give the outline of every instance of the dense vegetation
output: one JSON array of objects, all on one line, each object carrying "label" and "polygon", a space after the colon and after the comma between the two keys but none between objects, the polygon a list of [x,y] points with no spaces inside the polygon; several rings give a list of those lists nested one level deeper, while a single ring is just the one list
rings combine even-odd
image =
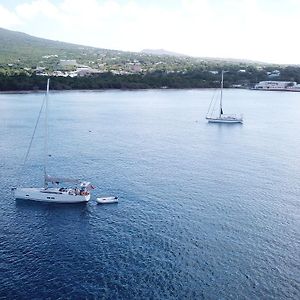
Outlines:
[{"label": "dense vegetation", "polygon": [[[67,77],[52,77],[51,82],[51,88],[57,90],[80,89],[136,89],[159,88],[210,88],[219,87],[220,83],[220,75],[211,73],[207,71],[192,71],[184,73],[166,73],[162,71],[150,72],[152,73],[140,74],[117,75],[110,72],[92,76],[75,78]],[[20,74],[10,76],[0,75],[0,91],[44,90],[45,86],[46,78],[42,76]],[[268,79],[267,75],[261,71],[254,70],[242,73],[233,70],[226,73],[226,77],[224,83],[224,87],[231,87],[236,84],[246,87],[251,87],[258,81],[264,80]],[[300,67],[285,67],[281,72],[280,78],[283,80],[290,80],[300,82]]]},{"label": "dense vegetation", "polygon": [[[59,90],[66,89],[111,89],[162,88],[187,88],[218,87],[220,80],[220,70],[226,70],[225,87],[250,87],[261,80],[283,80],[300,82],[300,66],[289,66],[265,64],[257,62],[187,57],[187,56],[156,55],[145,53],[135,53],[89,47],[54,41],[33,37],[23,33],[0,29],[0,91],[45,90],[45,77],[36,75],[37,68],[42,68],[51,78],[51,88]],[[79,66],[87,66],[102,73],[84,77],[53,77],[54,72],[62,69],[60,61],[65,59],[76,60]],[[137,64],[141,67],[139,71],[128,70],[128,65]],[[269,75],[274,71],[278,72],[275,78]],[[67,67],[69,72],[73,67]]]},{"label": "dense vegetation", "polygon": [[[199,77],[188,74],[181,76],[174,74],[165,75],[160,73],[154,73],[143,75],[136,74],[126,75],[115,75],[111,73],[105,73],[100,75],[91,77],[72,78],[68,77],[53,77],[51,80],[51,89],[59,90],[78,89],[136,89],[159,88],[192,88],[196,87],[200,88],[205,87],[214,87],[219,86],[219,81],[209,81],[202,79]],[[22,75],[17,75],[13,76],[0,76],[0,90],[5,91],[39,90],[44,90],[45,88],[46,78],[44,77],[34,75],[30,76]]]}]

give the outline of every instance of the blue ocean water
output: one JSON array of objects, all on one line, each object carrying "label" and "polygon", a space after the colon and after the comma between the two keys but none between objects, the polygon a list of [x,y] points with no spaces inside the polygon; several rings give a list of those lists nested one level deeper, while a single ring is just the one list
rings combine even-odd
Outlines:
[{"label": "blue ocean water", "polygon": [[[263,92],[242,90],[225,90],[224,95],[224,113],[244,112],[244,125],[208,124],[204,118],[213,92],[209,90],[150,90],[146,91],[94,91],[51,92],[49,109],[49,175],[85,178],[96,186],[91,201],[86,204],[68,205],[15,201],[9,188],[18,184],[25,186],[41,186],[43,171],[43,120],[38,128],[25,170],[20,167],[28,146],[43,96],[39,93],[19,94],[0,94],[0,230],[0,298],[17,299],[279,299],[300,299],[300,93]],[[121,201],[116,205],[96,205],[95,198],[102,195],[118,195]]]}]

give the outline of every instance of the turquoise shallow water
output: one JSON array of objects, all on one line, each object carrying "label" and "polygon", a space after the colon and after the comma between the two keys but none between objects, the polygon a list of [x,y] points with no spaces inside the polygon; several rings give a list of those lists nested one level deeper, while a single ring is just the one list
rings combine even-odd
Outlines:
[{"label": "turquoise shallow water", "polygon": [[[43,142],[43,127],[39,126],[25,171],[19,168],[26,151],[42,100],[43,94],[0,94],[0,206],[0,298],[43,298],[164,299],[271,299],[300,299],[300,134],[300,93],[263,92],[240,90],[225,90],[224,95],[224,112],[244,112],[244,125],[207,124],[204,119],[213,92],[209,90],[150,90],[146,91],[64,92],[52,92],[50,97],[49,140],[49,174],[59,176],[79,177],[90,180],[97,187],[89,204],[64,205],[17,201],[13,199],[10,188],[19,182],[28,186],[42,184]],[[101,195],[118,195],[121,201],[116,205],[98,206],[94,198]]]}]

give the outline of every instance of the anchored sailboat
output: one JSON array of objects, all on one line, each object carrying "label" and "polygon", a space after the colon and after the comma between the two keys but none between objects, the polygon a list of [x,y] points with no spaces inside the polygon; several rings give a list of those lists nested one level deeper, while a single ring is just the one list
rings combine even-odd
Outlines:
[{"label": "anchored sailboat", "polygon": [[224,75],[224,71],[222,71],[221,84],[221,93],[219,103],[219,112],[217,116],[213,116],[213,112],[212,103],[214,99],[212,101],[209,107],[208,114],[207,112],[206,119],[211,123],[243,123],[243,118],[242,116],[238,116],[234,114],[224,114],[223,111],[223,91]]},{"label": "anchored sailboat", "polygon": [[[20,187],[14,188],[15,194],[15,199],[24,199],[47,202],[60,203],[72,203],[85,202],[89,201],[90,197],[90,190],[94,188],[89,182],[83,181],[76,179],[56,177],[52,177],[47,174],[48,148],[48,106],[49,84],[50,80],[48,78],[47,85],[47,89],[46,96],[42,104],[40,112],[33,134],[31,141],[24,160],[25,165],[37,126],[42,110],[45,105],[45,128],[44,151],[44,187],[38,188],[32,188]],[[66,184],[72,184],[72,187],[65,187]]]}]

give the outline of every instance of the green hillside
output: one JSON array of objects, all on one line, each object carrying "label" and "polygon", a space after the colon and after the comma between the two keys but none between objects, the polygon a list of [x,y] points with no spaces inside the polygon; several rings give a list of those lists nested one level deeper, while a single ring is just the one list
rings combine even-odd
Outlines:
[{"label": "green hillside", "polygon": [[44,39],[35,38],[29,35],[19,32],[10,31],[0,28],[0,64],[9,63],[15,63],[19,60],[28,63],[36,63],[44,55],[48,53],[56,53],[59,51],[65,51],[62,49],[73,49],[67,44],[58,42],[54,42]]},{"label": "green hillside", "polygon": [[80,59],[85,56],[89,58],[96,53],[102,54],[107,53],[114,53],[117,51],[112,51],[67,43],[34,37],[21,32],[11,31],[6,29],[0,28],[0,64],[17,64],[28,67],[35,66],[41,62],[44,56],[57,55],[61,59]]},{"label": "green hillside", "polygon": [[[236,61],[217,59],[187,57],[189,56],[171,55],[173,53],[165,51],[165,53],[170,53],[170,55],[161,55],[153,53],[142,52],[138,53],[104,49],[72,44],[35,37],[29,35],[21,32],[11,31],[6,29],[0,28],[0,64],[4,66],[7,64],[15,64],[22,67],[35,67],[38,65],[50,65],[56,58],[56,61],[67,59],[76,59],[80,64],[86,64],[93,68],[96,60],[108,65],[108,68],[113,65],[120,65],[136,61],[140,62],[147,71],[163,70],[161,71],[188,71],[196,68],[207,69],[214,69],[223,64],[244,65],[253,65],[253,63],[243,63],[243,61]],[[55,59],[51,59],[50,64],[44,56],[53,56],[56,55]]]}]

